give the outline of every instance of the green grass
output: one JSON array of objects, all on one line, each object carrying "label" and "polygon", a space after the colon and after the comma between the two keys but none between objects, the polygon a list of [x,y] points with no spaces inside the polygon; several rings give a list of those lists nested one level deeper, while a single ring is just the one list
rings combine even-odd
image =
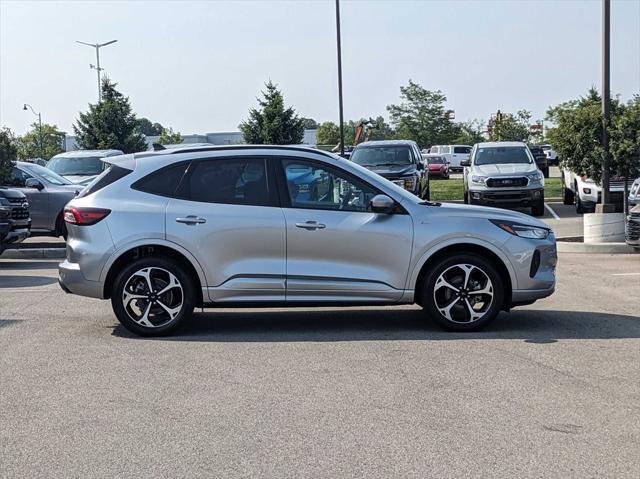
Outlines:
[{"label": "green grass", "polygon": [[[430,179],[431,201],[448,201],[457,200],[462,201],[463,197],[463,179]],[[547,178],[545,181],[545,199],[558,198],[562,197],[562,184],[560,178]]]}]

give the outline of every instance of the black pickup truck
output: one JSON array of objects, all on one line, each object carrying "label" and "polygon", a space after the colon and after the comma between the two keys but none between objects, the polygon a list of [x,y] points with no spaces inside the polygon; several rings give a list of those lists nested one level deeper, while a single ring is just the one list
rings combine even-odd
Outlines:
[{"label": "black pickup truck", "polygon": [[21,242],[29,236],[31,225],[30,210],[28,201],[25,195],[21,191],[10,189],[0,188],[0,254],[9,244]]}]

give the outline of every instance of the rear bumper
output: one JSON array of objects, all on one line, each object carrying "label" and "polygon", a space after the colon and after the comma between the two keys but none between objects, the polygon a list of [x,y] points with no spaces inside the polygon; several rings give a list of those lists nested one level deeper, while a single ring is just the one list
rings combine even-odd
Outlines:
[{"label": "rear bumper", "polygon": [[58,279],[59,284],[63,290],[67,293],[96,298],[103,299],[104,286],[102,282],[98,281],[92,281],[85,279],[78,263],[72,263],[67,260],[59,264],[58,269],[59,274]]}]

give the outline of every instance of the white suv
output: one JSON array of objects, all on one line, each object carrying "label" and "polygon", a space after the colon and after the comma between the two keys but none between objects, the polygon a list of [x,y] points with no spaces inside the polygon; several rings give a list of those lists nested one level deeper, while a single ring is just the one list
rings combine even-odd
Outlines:
[{"label": "white suv", "polygon": [[544,216],[544,178],[526,144],[521,142],[487,142],[474,145],[470,159],[462,163],[465,168],[463,176],[464,184],[464,202],[470,204],[482,204],[491,206],[512,207],[531,207],[533,216]]},{"label": "white suv", "polygon": [[[592,213],[595,211],[595,205],[601,202],[602,192],[602,187],[593,180],[585,175],[579,175],[567,169],[562,169],[561,174],[563,185],[563,190],[562,195],[564,205],[570,205],[575,204],[577,214]],[[618,210],[622,212],[622,208],[624,197],[624,181],[622,177],[612,176],[610,180],[610,201],[615,204]],[[628,179],[628,185],[629,191],[633,186],[633,179]]]},{"label": "white suv", "polygon": [[435,145],[430,148],[428,152],[432,154],[436,153],[445,158],[449,165],[450,170],[456,171],[461,171],[463,168],[461,164],[462,161],[468,160],[473,146],[465,145]]}]

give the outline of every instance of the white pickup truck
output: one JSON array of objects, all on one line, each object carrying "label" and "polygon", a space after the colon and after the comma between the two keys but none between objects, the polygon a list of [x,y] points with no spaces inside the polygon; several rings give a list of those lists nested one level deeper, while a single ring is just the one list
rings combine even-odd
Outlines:
[{"label": "white pickup truck", "polygon": [[[581,176],[567,169],[562,169],[561,174],[563,189],[562,196],[564,205],[575,205],[577,214],[591,213],[595,211],[595,205],[601,201],[602,191],[602,187],[591,179],[583,175]],[[624,182],[622,177],[611,176],[610,181],[610,201],[615,204],[618,210],[622,212],[624,193]],[[628,181],[628,187],[630,190],[633,183],[633,178]]]}]

